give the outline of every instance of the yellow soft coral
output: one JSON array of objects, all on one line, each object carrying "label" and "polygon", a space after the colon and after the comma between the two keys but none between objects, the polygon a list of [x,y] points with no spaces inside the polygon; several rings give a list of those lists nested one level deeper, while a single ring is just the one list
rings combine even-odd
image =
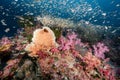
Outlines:
[{"label": "yellow soft coral", "polygon": [[10,49],[12,45],[11,44],[8,44],[0,46],[0,52],[6,51]]},{"label": "yellow soft coral", "polygon": [[31,52],[29,55],[29,56],[34,57],[38,56],[37,55],[37,52],[40,50],[47,50],[45,51],[52,49],[50,48],[56,47],[55,36],[53,31],[48,27],[43,27],[43,29],[38,29],[34,31],[33,35],[32,42],[26,46],[25,50]]}]

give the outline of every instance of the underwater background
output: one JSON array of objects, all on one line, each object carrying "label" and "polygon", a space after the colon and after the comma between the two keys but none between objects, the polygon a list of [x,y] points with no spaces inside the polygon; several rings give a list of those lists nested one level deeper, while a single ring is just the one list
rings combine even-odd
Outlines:
[{"label": "underwater background", "polygon": [[[33,16],[41,16],[48,15],[61,18],[69,19],[75,22],[79,22],[79,21],[83,20],[96,25],[106,26],[106,27],[110,26],[115,28],[118,29],[119,29],[120,25],[120,1],[118,0],[63,0],[65,1],[59,0],[24,0],[1,0],[0,3],[0,37],[5,36],[3,35],[11,36],[15,33],[17,28],[19,28],[19,26],[17,23],[17,18],[16,16],[30,15]],[[7,30],[7,34],[6,32]]]},{"label": "underwater background", "polygon": [[[40,80],[49,80],[49,78],[55,80],[59,79],[66,80],[75,80],[80,79],[82,75],[78,74],[79,69],[75,66],[72,66],[73,71],[75,75],[71,76],[72,71],[69,67],[74,64],[75,65],[79,62],[79,67],[83,67],[83,70],[79,71],[86,77],[82,79],[85,80],[95,79],[105,80],[120,80],[120,0],[0,0],[0,78],[4,80],[17,80],[22,79],[27,80],[31,79]],[[40,44],[45,45],[51,51],[47,52],[47,50],[38,45],[33,45],[32,43]],[[55,47],[50,48],[49,40],[51,40],[52,45],[55,41],[59,47]],[[54,36],[48,38],[52,39],[46,39],[50,36],[52,31],[54,32]],[[54,73],[57,72],[53,70],[54,66],[60,73]],[[93,65],[86,62],[86,58],[89,62],[93,62]],[[76,53],[72,55],[67,53],[67,51],[70,53]],[[85,75],[88,68],[88,75]],[[91,69],[91,65],[93,72],[89,72]],[[42,30],[45,35],[46,36],[42,35]],[[49,60],[52,63],[49,66]],[[67,70],[71,71],[69,75]],[[39,33],[41,34],[37,34],[37,28]],[[61,57],[65,56],[65,60]],[[62,65],[70,65],[64,67]],[[76,74],[80,76],[76,78]],[[86,76],[90,75],[90,79]],[[62,67],[65,71],[62,72]],[[55,54],[48,54],[50,53],[57,53]],[[109,68],[107,64],[111,65]],[[104,70],[105,67],[108,71]],[[111,71],[113,67],[114,71]],[[39,36],[35,36],[35,34],[38,35]],[[40,51],[36,49],[40,49]],[[65,63],[61,61],[65,61]],[[42,42],[40,43],[39,40]],[[114,76],[117,78],[115,79]],[[43,39],[43,44],[42,41]],[[29,53],[32,52],[34,53]],[[114,74],[115,71],[115,76]],[[12,78],[11,76],[12,73]]]}]

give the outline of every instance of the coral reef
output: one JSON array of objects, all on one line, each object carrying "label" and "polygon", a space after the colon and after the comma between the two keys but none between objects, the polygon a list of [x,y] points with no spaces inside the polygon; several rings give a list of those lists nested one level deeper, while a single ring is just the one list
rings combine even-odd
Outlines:
[{"label": "coral reef", "polygon": [[[26,29],[28,30],[27,32],[31,31],[30,33],[31,35],[33,31],[33,34],[30,42],[27,38],[27,37],[22,34],[18,34],[18,35],[12,38],[8,38],[6,37],[1,39],[0,42],[0,55],[6,54],[10,54],[8,55],[4,55],[4,56],[0,58],[1,59],[0,70],[0,78],[3,80],[22,80],[20,79],[29,80],[117,80],[117,76],[115,67],[113,67],[110,63],[109,58],[106,58],[106,52],[110,52],[107,46],[103,43],[102,42],[98,42],[97,44],[92,45],[87,42],[82,42],[82,39],[78,38],[79,37],[75,32],[71,31],[66,32],[66,35],[62,35],[62,30],[61,33],[58,38],[57,40],[55,35],[56,35],[55,31],[51,31],[53,30],[48,27],[44,27],[44,25],[43,28],[39,28],[34,31],[34,29]],[[4,58],[8,58],[5,61]],[[25,32],[21,32],[19,33],[23,33]]]}]

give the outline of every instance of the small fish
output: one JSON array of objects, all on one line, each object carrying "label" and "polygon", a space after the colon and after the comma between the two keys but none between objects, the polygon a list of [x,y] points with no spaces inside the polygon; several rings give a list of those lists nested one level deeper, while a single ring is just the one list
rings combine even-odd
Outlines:
[{"label": "small fish", "polygon": [[7,34],[10,30],[10,28],[6,28],[5,31]]},{"label": "small fish", "polygon": [[24,18],[20,16],[16,16],[18,19],[23,20],[24,20]]},{"label": "small fish", "polygon": [[7,26],[7,24],[6,24],[4,19],[2,19],[1,22],[3,26]]}]

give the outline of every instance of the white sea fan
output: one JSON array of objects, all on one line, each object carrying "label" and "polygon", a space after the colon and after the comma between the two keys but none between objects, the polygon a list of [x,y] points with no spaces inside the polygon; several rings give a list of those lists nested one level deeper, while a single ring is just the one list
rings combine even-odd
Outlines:
[{"label": "white sea fan", "polygon": [[66,28],[64,27],[70,28],[75,26],[74,22],[68,19],[57,18],[49,16],[44,16],[42,17],[38,16],[36,17],[37,21],[40,21],[44,26],[55,27],[59,27]]}]

